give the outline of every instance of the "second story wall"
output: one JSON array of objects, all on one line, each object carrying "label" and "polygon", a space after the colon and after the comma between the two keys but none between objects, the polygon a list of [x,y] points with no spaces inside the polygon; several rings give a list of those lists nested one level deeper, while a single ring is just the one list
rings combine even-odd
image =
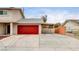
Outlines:
[{"label": "second story wall", "polygon": [[20,18],[24,18],[23,17],[20,10],[19,9],[9,10],[5,10],[7,9],[3,10],[0,10],[0,22],[17,22],[15,21],[22,19]]}]

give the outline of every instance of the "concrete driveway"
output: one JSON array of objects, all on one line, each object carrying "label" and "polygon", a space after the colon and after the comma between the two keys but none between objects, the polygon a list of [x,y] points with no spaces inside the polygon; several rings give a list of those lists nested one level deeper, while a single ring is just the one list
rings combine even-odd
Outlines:
[{"label": "concrete driveway", "polygon": [[37,50],[42,51],[75,51],[79,50],[79,40],[68,36],[55,34],[43,34],[39,35],[15,35],[5,38],[2,40],[0,40],[0,50],[5,51],[12,51],[10,50],[15,51],[39,51]]}]

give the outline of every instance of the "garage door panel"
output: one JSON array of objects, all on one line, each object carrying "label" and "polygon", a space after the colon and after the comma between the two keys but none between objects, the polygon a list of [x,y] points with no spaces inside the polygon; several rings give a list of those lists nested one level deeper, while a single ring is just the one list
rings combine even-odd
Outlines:
[{"label": "garage door panel", "polygon": [[38,34],[38,25],[19,25],[18,28],[18,34]]}]

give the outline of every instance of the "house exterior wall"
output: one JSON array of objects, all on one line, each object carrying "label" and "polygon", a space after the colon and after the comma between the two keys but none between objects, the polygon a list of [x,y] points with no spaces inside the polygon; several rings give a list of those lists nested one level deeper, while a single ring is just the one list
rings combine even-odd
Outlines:
[{"label": "house exterior wall", "polygon": [[17,33],[17,28],[18,24],[13,24],[13,35],[16,35]]},{"label": "house exterior wall", "polygon": [[19,25],[38,25],[39,27],[39,34],[41,34],[41,24],[23,24],[19,23],[21,24],[13,24],[13,34],[16,35],[17,34],[18,26]]},{"label": "house exterior wall", "polygon": [[[42,30],[41,25],[42,24],[19,24],[13,23],[13,34],[11,35],[17,35],[18,27],[18,25],[38,25],[39,27],[39,34],[41,34],[41,28]],[[1,24],[0,25],[0,35],[4,35],[7,34],[7,30],[6,26],[8,25],[10,24],[6,24],[6,25],[3,23]]]},{"label": "house exterior wall", "polygon": [[14,22],[21,19],[22,17],[22,16],[19,10],[2,10],[7,12],[7,14],[5,15],[0,15],[0,22]]},{"label": "house exterior wall", "polygon": [[0,24],[0,35],[4,35],[6,33],[5,29],[5,27],[6,29],[5,24]]},{"label": "house exterior wall", "polygon": [[77,23],[73,22],[69,22],[65,24],[66,30],[66,32],[71,31],[75,31],[79,30],[79,25]]}]

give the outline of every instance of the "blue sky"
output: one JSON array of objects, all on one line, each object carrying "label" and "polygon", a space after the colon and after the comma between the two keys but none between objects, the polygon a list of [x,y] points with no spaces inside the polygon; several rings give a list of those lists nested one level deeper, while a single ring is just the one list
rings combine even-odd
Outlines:
[{"label": "blue sky", "polygon": [[39,18],[43,15],[47,15],[47,20],[48,18],[47,22],[50,23],[54,23],[61,22],[61,23],[68,19],[79,19],[79,8],[77,7],[26,7],[25,6],[24,11],[26,18]]}]

